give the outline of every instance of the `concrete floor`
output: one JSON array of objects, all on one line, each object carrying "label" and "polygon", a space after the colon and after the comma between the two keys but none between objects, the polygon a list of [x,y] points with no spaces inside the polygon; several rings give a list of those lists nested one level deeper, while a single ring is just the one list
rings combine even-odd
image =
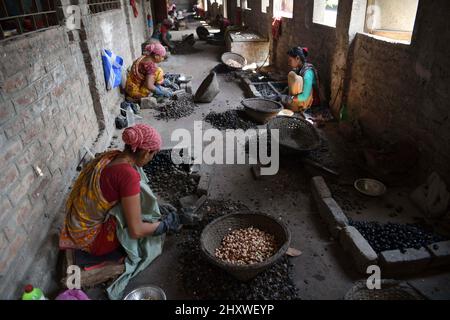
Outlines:
[{"label": "concrete floor", "polygon": [[[330,235],[324,226],[311,202],[309,188],[309,178],[318,172],[308,170],[296,161],[282,159],[281,167],[277,175],[264,177],[259,180],[253,178],[249,165],[213,165],[209,194],[211,199],[230,199],[234,201],[240,201],[252,210],[268,213],[286,222],[292,234],[292,246],[302,251],[302,256],[291,258],[294,265],[294,281],[300,291],[301,299],[341,299],[356,281],[364,277],[354,272],[350,258]],[[159,121],[153,118],[153,110],[142,110],[143,121],[156,127],[162,135],[165,149],[176,145],[169,138],[175,128],[185,128],[192,131],[194,120],[200,120],[211,111],[224,111],[239,106],[244,94],[238,83],[219,74],[221,92],[211,104],[200,104],[194,115],[174,121]],[[148,284],[158,285],[164,289],[169,299],[192,299],[184,291],[177,276],[178,260],[181,254],[175,243],[183,240],[176,236],[167,237],[162,255],[129,283],[126,293],[137,287]],[[182,73],[193,76],[192,84],[194,92],[212,68],[218,64],[223,48],[209,45],[198,41],[195,46],[200,49],[197,53],[179,56],[175,55],[161,65],[165,72]],[[418,288],[431,298],[450,298],[450,274],[434,274],[426,278],[418,277],[411,279]],[[195,32],[195,29],[174,33],[175,40],[184,34]],[[353,173],[350,167],[349,176]]]}]

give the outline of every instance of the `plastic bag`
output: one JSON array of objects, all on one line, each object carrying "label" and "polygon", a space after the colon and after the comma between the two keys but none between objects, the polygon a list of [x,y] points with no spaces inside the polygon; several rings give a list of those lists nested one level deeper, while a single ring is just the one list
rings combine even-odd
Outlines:
[{"label": "plastic bag", "polygon": [[71,289],[67,290],[58,295],[55,300],[90,300],[90,298],[81,290],[74,289],[70,290]]},{"label": "plastic bag", "polygon": [[102,49],[102,59],[104,71],[106,85],[108,90],[120,86],[122,79],[123,58],[114,54],[110,50]]}]

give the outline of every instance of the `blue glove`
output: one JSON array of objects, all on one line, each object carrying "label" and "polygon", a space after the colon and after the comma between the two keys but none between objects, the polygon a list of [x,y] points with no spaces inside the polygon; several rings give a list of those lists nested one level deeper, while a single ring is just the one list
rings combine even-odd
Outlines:
[{"label": "blue glove", "polygon": [[170,97],[173,95],[171,91],[163,89],[161,86],[157,85],[155,89],[154,93],[159,96]]},{"label": "blue glove", "polygon": [[163,93],[164,97],[172,97],[173,95],[172,91],[168,90],[163,90]]},{"label": "blue glove", "polygon": [[153,234],[154,236],[158,236],[168,232],[176,232],[178,231],[180,226],[179,219],[179,218],[176,212],[172,211],[171,210],[160,223],[156,230],[155,230]]},{"label": "blue glove", "polygon": [[168,79],[164,79],[163,85],[167,87],[170,87],[172,84],[170,80]]},{"label": "blue glove", "polygon": [[172,212],[173,212],[177,213],[177,209],[173,206],[172,205],[167,203],[168,204],[160,204],[159,206],[160,212],[164,217]]},{"label": "blue glove", "polygon": [[154,94],[159,96],[163,96],[163,92],[161,86],[157,85],[156,87],[155,85],[155,89]]}]

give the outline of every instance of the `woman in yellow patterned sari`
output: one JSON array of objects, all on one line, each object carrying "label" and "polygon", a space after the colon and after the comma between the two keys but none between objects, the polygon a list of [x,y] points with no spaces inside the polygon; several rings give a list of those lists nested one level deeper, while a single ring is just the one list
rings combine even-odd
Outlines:
[{"label": "woman in yellow patterned sari", "polygon": [[173,94],[169,90],[165,89],[161,86],[164,82],[164,71],[156,65],[162,62],[166,54],[165,48],[159,43],[153,43],[145,46],[145,54],[139,58],[134,62],[128,75],[125,87],[126,99],[133,102],[139,102],[141,98],[147,97],[151,94],[162,97],[169,97]]},{"label": "woman in yellow patterned sari", "polygon": [[124,130],[122,138],[125,143],[125,150],[106,152],[90,162],[82,171],[76,181],[69,196],[66,206],[66,216],[63,228],[60,235],[60,249],[79,249],[97,256],[107,254],[115,250],[120,246],[116,233],[116,219],[108,214],[111,209],[120,203],[125,217],[130,237],[136,239],[154,235],[159,235],[178,228],[178,219],[175,213],[170,213],[161,221],[153,223],[143,222],[141,215],[140,188],[140,176],[135,167],[142,167],[149,162],[161,147],[161,137],[155,129],[145,124],[139,124]]}]

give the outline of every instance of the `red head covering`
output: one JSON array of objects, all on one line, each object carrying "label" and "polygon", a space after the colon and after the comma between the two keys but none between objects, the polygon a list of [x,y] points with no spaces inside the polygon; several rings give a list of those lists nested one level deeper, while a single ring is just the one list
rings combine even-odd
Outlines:
[{"label": "red head covering", "polygon": [[159,43],[154,43],[147,45],[144,49],[147,55],[148,53],[149,55],[153,53],[154,54],[159,55],[164,57],[166,54],[166,49]]},{"label": "red head covering", "polygon": [[131,127],[126,128],[122,134],[122,138],[125,144],[130,145],[134,153],[137,149],[141,149],[149,151],[159,151],[162,144],[162,140],[160,135],[156,129],[146,124],[138,124]]}]

